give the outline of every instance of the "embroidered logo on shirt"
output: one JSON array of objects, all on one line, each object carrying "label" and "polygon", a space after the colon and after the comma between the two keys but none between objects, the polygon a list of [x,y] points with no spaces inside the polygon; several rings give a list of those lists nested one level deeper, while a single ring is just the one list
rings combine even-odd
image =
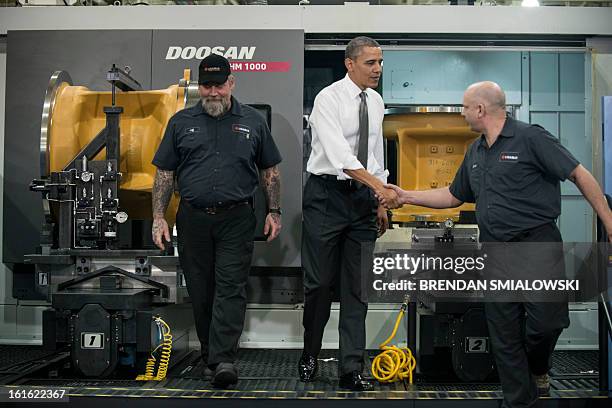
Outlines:
[{"label": "embroidered logo on shirt", "polygon": [[235,132],[242,133],[244,134],[246,139],[249,139],[250,137],[250,129],[248,126],[239,124],[233,124],[232,126],[232,130]]},{"label": "embroidered logo on shirt", "polygon": [[478,165],[479,164],[475,163],[472,165],[472,169],[474,169],[478,167]]},{"label": "embroidered logo on shirt", "polygon": [[187,128],[186,131],[187,134],[192,134],[200,131],[200,128],[198,127],[189,127],[191,128]]},{"label": "embroidered logo on shirt", "polygon": [[499,161],[502,162],[518,162],[519,158],[519,153],[517,152],[502,152],[500,155]]}]

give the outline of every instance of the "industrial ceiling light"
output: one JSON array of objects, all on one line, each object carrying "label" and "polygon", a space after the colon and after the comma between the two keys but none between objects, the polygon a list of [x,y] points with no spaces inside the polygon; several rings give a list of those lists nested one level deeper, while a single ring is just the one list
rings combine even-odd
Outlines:
[{"label": "industrial ceiling light", "polygon": [[521,6],[524,7],[539,7],[540,5],[538,0],[522,0]]}]

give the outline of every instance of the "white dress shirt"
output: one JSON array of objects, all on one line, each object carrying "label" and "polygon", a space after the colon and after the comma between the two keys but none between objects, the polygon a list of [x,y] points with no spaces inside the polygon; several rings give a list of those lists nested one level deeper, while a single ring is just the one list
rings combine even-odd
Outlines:
[{"label": "white dress shirt", "polygon": [[[343,170],[355,170],[363,168],[357,157],[359,134],[359,110],[361,89],[351,80],[347,74],[344,78],[326,87],[316,96],[313,109],[308,121],[312,131],[312,150],[307,165],[307,172],[318,175],[336,175],[339,180],[351,179]],[[384,104],[381,96],[374,90],[366,88],[369,130],[367,171],[386,184],[388,172],[384,167],[384,160],[382,126],[384,114]]]}]

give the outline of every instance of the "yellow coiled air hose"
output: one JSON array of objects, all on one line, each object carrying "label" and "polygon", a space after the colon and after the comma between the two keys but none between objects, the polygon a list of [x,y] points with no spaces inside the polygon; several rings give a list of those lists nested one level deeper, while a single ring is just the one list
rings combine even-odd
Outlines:
[{"label": "yellow coiled air hose", "polygon": [[[145,374],[137,376],[136,381],[147,381],[151,380],[160,381],[166,377],[172,348],[172,336],[170,328],[164,320],[160,317],[156,317],[155,320],[162,332],[162,341],[152,352],[146,364]],[[157,370],[157,374],[154,375],[156,363],[155,353],[159,350],[161,350],[159,364]]]},{"label": "yellow coiled air hose", "polygon": [[413,372],[416,367],[416,361],[411,350],[407,347],[401,348],[392,345],[388,347],[388,344],[395,336],[408,305],[406,301],[401,307],[392,334],[378,347],[383,351],[373,359],[371,370],[373,377],[381,383],[390,383],[407,379],[411,385],[413,382]]}]

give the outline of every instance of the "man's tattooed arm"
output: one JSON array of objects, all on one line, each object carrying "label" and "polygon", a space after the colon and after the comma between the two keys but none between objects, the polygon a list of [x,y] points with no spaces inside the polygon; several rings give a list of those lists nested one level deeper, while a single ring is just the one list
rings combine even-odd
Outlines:
[{"label": "man's tattooed arm", "polygon": [[268,208],[280,208],[280,174],[279,169],[276,164],[275,166],[262,170],[261,175],[261,183],[266,195],[268,202]]},{"label": "man's tattooed arm", "polygon": [[164,251],[164,240],[170,243],[170,235],[169,228],[164,216],[169,204],[173,192],[174,176],[174,172],[157,169],[152,194],[153,221],[152,232],[152,238],[157,247]]},{"label": "man's tattooed arm", "polygon": [[[261,183],[266,195],[268,203],[268,208],[273,209],[280,209],[280,175],[278,166],[275,166],[265,169],[261,173]],[[276,213],[269,213],[266,217],[264,228],[264,234],[268,236],[267,241],[269,242],[275,239],[279,234],[282,227],[280,214]]]},{"label": "man's tattooed arm", "polygon": [[154,182],[152,196],[153,217],[156,218],[163,217],[167,209],[173,192],[174,176],[174,172],[165,170],[157,169]]}]

